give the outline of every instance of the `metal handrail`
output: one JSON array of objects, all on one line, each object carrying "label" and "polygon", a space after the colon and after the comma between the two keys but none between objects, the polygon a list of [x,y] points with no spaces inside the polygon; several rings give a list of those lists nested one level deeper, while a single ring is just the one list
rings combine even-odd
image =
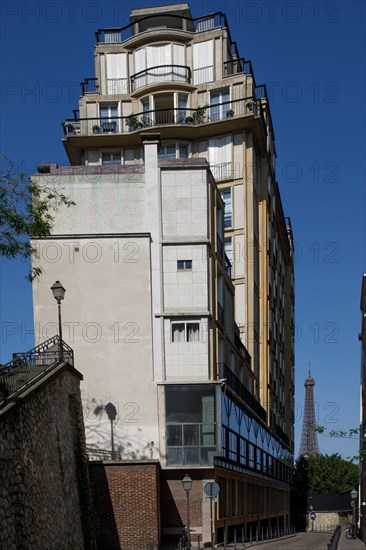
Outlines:
[{"label": "metal handrail", "polygon": [[[161,65],[149,67],[134,74],[130,77],[131,85],[131,93],[137,89],[144,86],[149,84],[153,84],[154,82],[140,85],[142,86],[136,87],[135,80],[145,75],[145,76],[158,77],[164,75],[154,74],[150,74],[150,72],[156,69],[162,69],[171,68],[184,69],[185,74],[178,74],[179,77],[185,79],[188,84],[191,82],[191,70],[189,66],[172,64],[170,65]],[[175,74],[173,70],[168,74]]]},{"label": "metal handrail", "polygon": [[62,361],[74,365],[73,351],[58,335],[51,338],[28,351],[23,353],[14,353],[11,361],[0,367],[0,401],[4,400],[17,391],[51,366]]}]

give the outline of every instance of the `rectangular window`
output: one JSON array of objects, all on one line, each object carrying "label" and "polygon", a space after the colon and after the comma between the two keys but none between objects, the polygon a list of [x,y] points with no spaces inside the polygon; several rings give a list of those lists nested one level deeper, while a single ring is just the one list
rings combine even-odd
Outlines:
[{"label": "rectangular window", "polygon": [[115,151],[111,152],[102,152],[102,164],[105,165],[120,165],[121,163],[121,152],[119,151]]},{"label": "rectangular window", "polygon": [[230,134],[221,138],[211,139],[209,141],[209,161],[211,170],[215,179],[218,180],[232,177],[231,163],[232,149],[232,140]]},{"label": "rectangular window", "polygon": [[223,200],[225,205],[224,214],[224,227],[227,228],[232,227],[232,206],[231,189],[226,189],[221,191],[221,196]]},{"label": "rectangular window", "polygon": [[191,270],[192,268],[192,260],[178,260],[177,263],[177,269],[180,270]]},{"label": "rectangular window", "polygon": [[195,85],[213,81],[213,40],[209,40],[193,44],[193,64],[194,68],[193,72],[194,82]]},{"label": "rectangular window", "polygon": [[119,131],[118,126],[118,108],[117,104],[100,106],[100,124],[102,133],[114,133]]},{"label": "rectangular window", "polygon": [[229,88],[223,90],[215,91],[211,92],[210,97],[210,120],[213,121],[225,119],[230,117],[232,113],[230,103],[230,95]]},{"label": "rectangular window", "polygon": [[172,341],[173,343],[192,342],[200,342],[200,326],[199,322],[173,322],[171,326]]},{"label": "rectangular window", "polygon": [[216,449],[215,388],[211,385],[175,385],[165,387],[167,458],[167,466],[188,465],[212,465],[213,459]]}]

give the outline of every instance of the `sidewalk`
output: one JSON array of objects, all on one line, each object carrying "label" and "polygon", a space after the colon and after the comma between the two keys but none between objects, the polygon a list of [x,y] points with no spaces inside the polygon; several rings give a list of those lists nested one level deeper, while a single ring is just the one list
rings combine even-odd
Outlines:
[{"label": "sidewalk", "polygon": [[366,546],[365,546],[364,542],[357,538],[358,539],[351,539],[349,540],[345,538],[345,532],[346,531],[342,530],[341,538],[340,538],[338,546],[338,550],[365,550]]}]

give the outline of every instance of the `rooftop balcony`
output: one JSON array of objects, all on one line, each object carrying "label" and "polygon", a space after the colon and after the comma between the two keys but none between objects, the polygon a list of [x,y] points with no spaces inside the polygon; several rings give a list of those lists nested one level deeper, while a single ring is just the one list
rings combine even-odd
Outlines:
[{"label": "rooftop balcony", "polygon": [[193,19],[179,15],[173,14],[155,14],[140,18],[124,27],[116,28],[108,28],[99,29],[96,33],[96,38],[97,44],[110,44],[123,42],[135,36],[148,31],[154,31],[163,29],[167,29],[185,31],[193,33],[196,32],[202,32],[222,27],[227,27],[227,21],[224,14],[218,12],[209,15]]}]

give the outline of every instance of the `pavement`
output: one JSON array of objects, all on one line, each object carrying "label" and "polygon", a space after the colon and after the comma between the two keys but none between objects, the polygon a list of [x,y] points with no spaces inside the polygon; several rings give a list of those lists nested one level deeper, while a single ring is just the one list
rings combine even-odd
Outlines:
[{"label": "pavement", "polygon": [[[227,550],[247,550],[251,549],[256,550],[327,550],[329,541],[331,537],[331,533],[309,532],[300,532],[295,535],[291,536],[275,541],[270,541],[263,543],[255,543],[251,544],[245,543],[244,547],[241,543],[237,543],[236,547],[231,543],[226,546]],[[343,529],[337,550],[366,550],[366,545],[359,539],[353,539],[349,540],[345,538],[345,531]],[[177,545],[164,547],[163,545],[162,550],[177,550]],[[218,550],[223,550],[223,544],[215,547]],[[198,546],[193,543],[192,550],[198,550]],[[202,543],[199,550],[203,550]]]},{"label": "pavement", "polygon": [[357,538],[358,539],[351,539],[349,540],[345,538],[345,532],[343,529],[342,532],[340,540],[338,546],[338,550],[365,550],[366,546],[364,542]]}]

